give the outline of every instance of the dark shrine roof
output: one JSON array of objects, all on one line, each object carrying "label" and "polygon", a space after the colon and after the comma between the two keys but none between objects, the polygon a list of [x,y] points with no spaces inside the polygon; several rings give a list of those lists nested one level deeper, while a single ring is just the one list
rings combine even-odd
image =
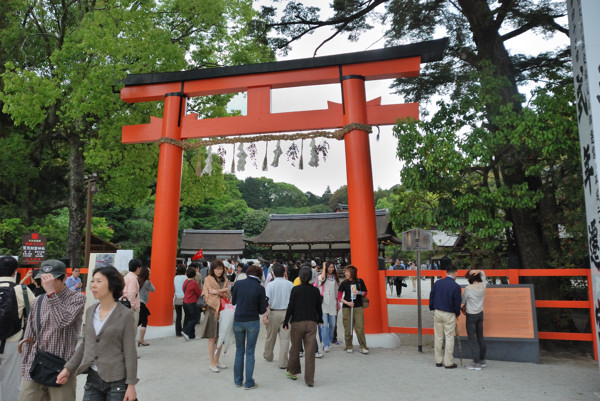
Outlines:
[{"label": "dark shrine roof", "polygon": [[242,240],[243,230],[203,230],[185,229],[182,238],[180,246],[180,254],[184,255],[189,254],[194,254],[201,248],[205,255],[216,255],[225,254],[230,255],[242,253],[245,247],[244,241]]},{"label": "dark shrine roof", "polygon": [[233,66],[158,73],[129,74],[123,81],[125,86],[147,85],[225,77],[250,74],[276,72],[358,63],[420,56],[422,63],[437,61],[442,59],[449,42],[448,37],[432,40],[380,49],[342,54],[282,61]]},{"label": "dark shrine roof", "polygon": [[[349,217],[348,212],[340,212],[336,213],[296,214],[273,214],[262,233],[254,237],[244,238],[245,242],[253,244],[269,246],[279,244],[289,245],[296,244],[316,244],[349,243]],[[401,240],[396,237],[388,216],[388,210],[375,210],[376,220],[376,226],[378,241],[388,241],[399,244]]]}]

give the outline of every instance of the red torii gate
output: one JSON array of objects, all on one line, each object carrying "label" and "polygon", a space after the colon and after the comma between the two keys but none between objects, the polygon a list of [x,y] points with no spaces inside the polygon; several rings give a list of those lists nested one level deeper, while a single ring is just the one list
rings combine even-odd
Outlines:
[{"label": "red torii gate", "polygon": [[[366,102],[364,81],[418,76],[421,63],[441,60],[448,43],[448,38],[377,50],[306,59],[178,72],[141,74],[129,75],[124,82],[125,86],[121,91],[121,99],[129,103],[164,100],[163,119],[151,117],[150,124],[124,126],[122,130],[122,142],[126,144],[158,141],[165,137],[177,141],[195,138],[339,128],[352,123],[375,125],[389,125],[404,117],[419,118],[418,104],[381,105],[380,97]],[[346,160],[351,254],[352,261],[367,285],[372,306],[365,315],[365,332],[371,334],[387,332],[387,304],[379,283],[374,200],[369,141],[367,132],[355,128],[344,136]],[[149,321],[156,326],[170,326],[173,322],[172,307],[174,267],[176,258],[183,149],[175,144],[162,142],[159,149],[159,156],[151,258],[152,276],[157,290],[150,299],[152,314]],[[342,104],[329,102],[326,110],[271,113],[270,94],[271,89],[325,84],[340,83],[342,88]],[[247,92],[247,115],[199,120],[195,114],[186,115],[186,98],[191,97],[240,92]]]}]

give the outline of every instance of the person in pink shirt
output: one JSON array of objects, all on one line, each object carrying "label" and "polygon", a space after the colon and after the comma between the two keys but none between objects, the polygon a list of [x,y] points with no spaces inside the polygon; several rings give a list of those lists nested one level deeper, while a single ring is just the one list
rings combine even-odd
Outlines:
[{"label": "person in pink shirt", "polygon": [[123,290],[123,298],[125,298],[130,302],[132,311],[133,311],[135,323],[135,327],[137,327],[139,320],[140,303],[139,292],[139,288],[138,275],[142,267],[142,262],[138,259],[131,259],[129,262],[129,272],[124,276],[125,286]]}]

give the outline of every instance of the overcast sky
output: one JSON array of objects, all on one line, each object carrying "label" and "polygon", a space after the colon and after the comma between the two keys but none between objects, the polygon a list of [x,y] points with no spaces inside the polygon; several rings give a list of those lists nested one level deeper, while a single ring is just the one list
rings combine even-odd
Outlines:
[{"label": "overcast sky", "polygon": [[[297,160],[295,168],[284,154],[292,142],[282,142],[282,149],[284,153],[281,157],[277,168],[271,167],[276,142],[271,142],[267,145],[263,142],[257,143],[258,153],[256,163],[258,168],[254,166],[248,156],[245,171],[235,173],[240,180],[249,177],[266,177],[278,182],[287,182],[293,184],[305,192],[309,191],[321,196],[329,185],[332,191],[346,184],[345,154],[343,141],[329,139],[330,150],[326,162],[320,161],[319,166],[315,168],[308,165],[310,158],[310,140],[304,140],[304,169],[299,171]],[[280,112],[323,109],[327,109],[327,101],[341,102],[340,84],[272,90],[272,112]],[[392,126],[382,126],[378,142],[375,133],[370,135],[370,145],[372,164],[374,189],[380,188],[387,189],[400,183],[400,162],[396,156],[397,140],[393,137]],[[383,41],[377,42],[382,33],[373,31],[362,35],[360,42],[349,42],[346,37],[339,37],[331,41],[320,49],[317,56],[322,56],[377,49],[383,47]],[[324,29],[294,44],[288,55],[278,60],[287,60],[313,57],[314,50],[330,33]],[[391,80],[366,81],[367,101],[382,96],[382,104],[404,103],[401,98],[390,93]],[[231,172],[232,145],[227,145],[225,172]],[[265,146],[268,146],[268,171],[262,171],[262,165],[265,154]],[[244,108],[238,100],[235,107]],[[296,144],[300,147],[301,143],[297,140]]]}]

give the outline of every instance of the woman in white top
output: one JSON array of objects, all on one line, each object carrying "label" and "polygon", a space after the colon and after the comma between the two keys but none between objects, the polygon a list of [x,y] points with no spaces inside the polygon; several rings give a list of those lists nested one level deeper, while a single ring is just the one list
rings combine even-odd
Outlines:
[{"label": "woman in white top", "polygon": [[323,349],[325,352],[329,352],[334,332],[337,314],[339,310],[339,304],[337,300],[337,295],[339,284],[339,278],[335,266],[333,262],[323,262],[323,269],[317,279],[317,286],[323,298],[322,304],[323,318],[323,322],[322,326],[319,326],[320,335],[323,342]]},{"label": "woman in white top", "polygon": [[174,298],[173,302],[176,313],[175,322],[176,337],[182,337],[182,328],[183,300],[184,297],[183,284],[187,278],[185,274],[186,270],[185,265],[178,265],[176,268],[176,275],[174,278]]},{"label": "woman in white top", "polygon": [[485,361],[486,351],[486,346],[483,331],[483,307],[486,284],[486,277],[484,271],[476,269],[467,272],[465,277],[468,279],[469,283],[462,295],[462,301],[466,315],[466,328],[473,358],[473,363],[466,366],[467,369],[474,370],[479,370],[487,366]]}]

